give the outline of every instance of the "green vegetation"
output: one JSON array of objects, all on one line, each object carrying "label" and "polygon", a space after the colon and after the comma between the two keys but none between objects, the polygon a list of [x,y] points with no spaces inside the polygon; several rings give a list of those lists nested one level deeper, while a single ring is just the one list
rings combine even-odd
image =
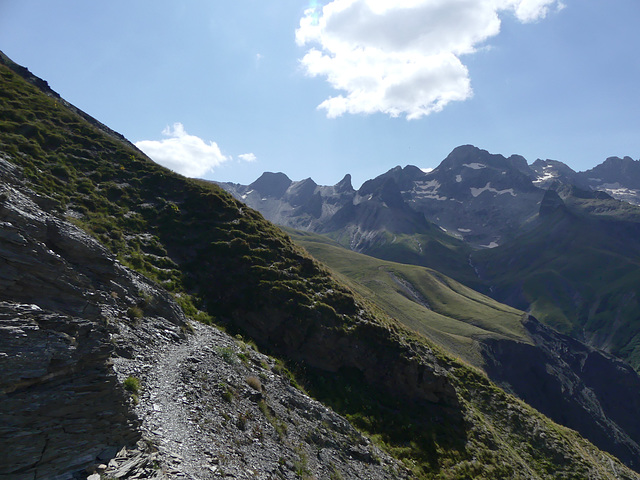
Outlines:
[{"label": "green vegetation", "polygon": [[229,403],[232,403],[234,400],[238,395],[237,391],[225,383],[224,382],[220,382],[219,386],[222,392],[221,395],[224,400]]},{"label": "green vegetation", "polygon": [[[370,306],[292,242],[288,236],[209,182],[188,180],[151,162],[130,144],[54,97],[45,95],[5,66],[0,64],[0,152],[21,169],[26,183],[57,211],[91,233],[126,264],[167,288],[193,317],[226,325],[232,332],[241,331],[269,352],[299,359],[299,380],[319,399],[335,407],[413,471],[416,479],[515,478],[607,478],[615,468],[620,478],[632,478],[627,469],[609,459],[574,433],[561,428],[492,385],[483,375],[455,361],[415,333],[398,324],[381,311]],[[442,372],[441,380],[454,386],[457,403],[417,402],[386,389],[373,386],[375,380],[356,369],[329,374],[304,363],[308,349],[325,354],[335,346],[331,341],[360,346],[394,359],[393,363],[401,366],[422,365]],[[466,305],[452,335],[473,335],[474,328],[501,335],[520,335],[513,310],[500,309],[486,299],[432,272],[391,267],[380,274],[389,278],[389,272],[415,285],[432,281],[438,295],[420,290],[437,314],[449,318],[451,300]],[[233,351],[220,350],[221,357],[229,362],[239,358]],[[236,426],[247,427],[247,414],[238,415]],[[222,386],[220,394],[232,402],[234,393]],[[139,384],[127,378],[130,388],[139,390]],[[482,317],[488,312],[495,317],[485,322]],[[305,474],[304,463],[300,463],[300,474]],[[274,419],[276,430],[283,427]]]},{"label": "green vegetation", "polygon": [[385,261],[345,249],[322,236],[291,230],[287,230],[297,244],[303,247],[316,258],[343,276],[343,280],[362,296],[375,304],[391,317],[401,322],[411,329],[424,335],[453,354],[476,366],[482,367],[482,359],[474,343],[474,339],[499,338],[509,338],[529,343],[529,338],[521,322],[523,312],[499,303],[435,271],[428,268]]},{"label": "green vegetation", "polygon": [[237,354],[232,347],[218,347],[216,350],[218,354],[222,357],[224,361],[230,364],[234,364],[237,363]]},{"label": "green vegetation", "polygon": [[129,392],[134,403],[137,404],[139,400],[139,394],[141,390],[141,382],[137,377],[129,376],[123,382],[123,388],[128,392]]},{"label": "green vegetation", "polygon": [[[558,212],[551,216],[541,217],[540,222],[519,238],[501,247],[474,253],[472,258],[487,279],[494,285],[496,298],[509,298],[511,303],[530,311],[537,318],[562,332],[581,338],[587,338],[590,343],[608,350],[626,360],[637,369],[640,368],[640,351],[638,344],[640,329],[640,225],[635,221],[612,221],[610,217],[617,211],[612,208],[608,215],[582,211]],[[630,211],[637,207],[627,206],[622,211],[622,219],[629,219]]]},{"label": "green vegetation", "polygon": [[[481,285],[473,269],[468,263],[468,257],[472,250],[467,244],[449,235],[434,227],[430,232],[422,234],[393,234],[386,231],[380,233],[375,244],[367,247],[366,254],[376,258],[398,263],[424,266],[434,269],[460,281],[474,289]],[[350,237],[347,232],[326,234],[338,244],[349,250]]]},{"label": "green vegetation", "polygon": [[286,437],[287,433],[287,425],[276,417],[273,411],[264,400],[259,400],[258,406],[260,410],[267,420],[274,428],[279,438],[282,440]]},{"label": "green vegetation", "polygon": [[307,387],[312,394],[322,399],[366,434],[380,447],[402,461],[411,471],[414,479],[485,479],[508,478],[519,479],[542,478],[585,479],[592,475],[596,478],[611,478],[605,463],[606,456],[573,431],[557,425],[524,403],[507,394],[493,384],[482,374],[455,361],[444,360],[448,365],[459,396],[460,409],[440,404],[407,402],[404,398],[367,386],[357,371],[341,371],[336,375],[319,371],[307,372],[307,378],[312,379]]}]

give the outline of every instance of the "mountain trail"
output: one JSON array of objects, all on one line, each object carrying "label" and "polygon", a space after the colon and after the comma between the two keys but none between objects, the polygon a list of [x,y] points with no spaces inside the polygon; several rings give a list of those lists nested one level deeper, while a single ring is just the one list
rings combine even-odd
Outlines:
[{"label": "mountain trail", "polygon": [[147,373],[146,383],[139,407],[143,418],[143,430],[153,439],[157,439],[159,450],[174,468],[172,473],[184,472],[188,478],[199,479],[208,478],[216,469],[203,463],[207,457],[203,451],[202,434],[194,421],[193,415],[196,411],[187,398],[183,378],[184,370],[190,364],[202,362],[202,355],[212,352],[211,346],[220,342],[215,329],[202,325],[194,325],[194,334],[187,336],[187,341],[171,345],[159,355]]}]

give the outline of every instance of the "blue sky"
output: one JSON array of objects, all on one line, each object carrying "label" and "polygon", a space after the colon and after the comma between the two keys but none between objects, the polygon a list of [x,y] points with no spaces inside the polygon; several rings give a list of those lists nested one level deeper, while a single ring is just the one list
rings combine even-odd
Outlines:
[{"label": "blue sky", "polygon": [[334,184],[350,172],[355,186],[397,165],[436,166],[455,146],[470,143],[494,153],[524,155],[531,164],[536,158],[560,159],[578,171],[590,168],[612,155],[640,158],[640,37],[637,33],[640,5],[637,0],[411,0],[249,0],[121,1],[97,2],[82,0],[0,0],[0,50],[44,79],[66,99],[135,142],[155,159],[187,175],[248,184],[265,171],[282,171],[295,180],[311,177],[321,184]]}]

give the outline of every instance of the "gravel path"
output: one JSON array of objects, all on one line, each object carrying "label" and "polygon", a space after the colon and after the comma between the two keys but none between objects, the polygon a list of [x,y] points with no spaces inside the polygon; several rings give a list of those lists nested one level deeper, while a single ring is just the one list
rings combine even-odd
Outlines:
[{"label": "gravel path", "polygon": [[[387,480],[406,477],[406,472],[395,461],[375,447],[343,418],[292,386],[287,376],[281,373],[275,360],[258,352],[248,345],[214,328],[198,324],[193,325],[193,333],[179,339],[176,330],[160,322],[131,329],[123,336],[136,345],[130,359],[115,359],[115,367],[121,381],[128,376],[139,377],[142,385],[136,410],[143,435],[158,452],[154,456],[164,477],[159,478],[201,480],[228,478],[260,480],[281,479],[288,480],[341,478]],[[128,456],[136,458],[139,453],[133,452]]]},{"label": "gravel path", "polygon": [[217,469],[207,464],[207,457],[202,450],[202,433],[199,426],[194,421],[193,417],[196,412],[186,395],[183,377],[185,368],[190,364],[200,363],[204,355],[209,355],[213,352],[212,345],[221,344],[222,336],[216,329],[194,324],[194,334],[188,336],[187,341],[170,345],[156,358],[155,362],[147,372],[143,395],[140,402],[139,411],[143,419],[143,428],[151,438],[155,440],[161,453],[172,467],[171,474],[196,479],[210,478]]}]

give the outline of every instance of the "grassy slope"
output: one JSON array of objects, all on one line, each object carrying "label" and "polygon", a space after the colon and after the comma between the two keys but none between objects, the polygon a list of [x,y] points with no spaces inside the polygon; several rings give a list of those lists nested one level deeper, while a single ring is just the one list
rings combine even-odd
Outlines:
[{"label": "grassy slope", "polygon": [[494,285],[497,298],[521,308],[529,308],[536,317],[561,331],[610,351],[628,361],[637,369],[640,364],[640,258],[639,227],[635,222],[624,222],[599,214],[597,218],[574,212],[557,213],[540,219],[540,224],[516,240],[498,248],[474,253],[473,258],[478,265],[482,276]]},{"label": "grassy slope", "polygon": [[[540,220],[535,228],[529,225],[522,234],[499,248],[477,251],[446,235],[395,235],[384,232],[363,253],[380,259],[432,268],[476,290],[516,308],[528,311],[545,323],[586,343],[610,352],[629,362],[636,369],[640,368],[640,229],[640,208],[617,200],[590,197],[568,187],[562,194],[570,213]],[[347,248],[348,237],[334,233],[328,235]],[[469,263],[469,258],[480,270],[481,280]],[[440,337],[438,341],[447,344],[447,339]]]},{"label": "grassy slope", "polygon": [[[472,250],[467,244],[443,232],[435,226],[430,232],[422,234],[395,234],[384,231],[379,233],[376,242],[368,246],[362,253],[384,260],[413,265],[425,266],[441,272],[450,277],[455,278],[472,288],[478,288],[482,287],[473,269],[468,262],[468,258]],[[344,231],[325,234],[346,248],[350,248],[348,236]]]},{"label": "grassy slope", "polygon": [[[392,321],[366,308],[355,296],[296,246],[282,232],[214,186],[186,179],[154,164],[126,142],[109,134],[70,108],[62,100],[46,95],[0,64],[0,152],[23,169],[25,179],[49,207],[76,220],[128,264],[156,280],[180,298],[187,312],[204,320],[216,319],[232,323],[251,318],[280,321],[284,335],[295,335],[303,326],[327,325],[347,343],[362,340],[358,335],[365,330],[372,345],[396,346],[399,363],[406,364],[417,351],[432,352],[433,368],[445,369],[460,402],[457,406],[410,402],[387,391],[378,392],[352,372],[315,372],[302,366],[302,377],[317,396],[348,416],[411,468],[418,478],[610,478],[613,467],[625,478],[637,477],[572,432],[557,425],[488,382],[485,377],[445,355],[424,340],[394,325]],[[272,343],[273,350],[278,353],[278,342]]]},{"label": "grassy slope", "polygon": [[390,316],[441,345],[448,351],[481,368],[482,360],[475,347],[474,339],[489,337],[495,338],[506,337],[529,343],[528,335],[520,322],[523,312],[497,302],[433,270],[424,267],[390,262],[353,252],[342,247],[323,236],[291,230],[287,230],[295,242],[303,247],[316,258],[344,276],[345,281],[362,296],[373,301]]}]

